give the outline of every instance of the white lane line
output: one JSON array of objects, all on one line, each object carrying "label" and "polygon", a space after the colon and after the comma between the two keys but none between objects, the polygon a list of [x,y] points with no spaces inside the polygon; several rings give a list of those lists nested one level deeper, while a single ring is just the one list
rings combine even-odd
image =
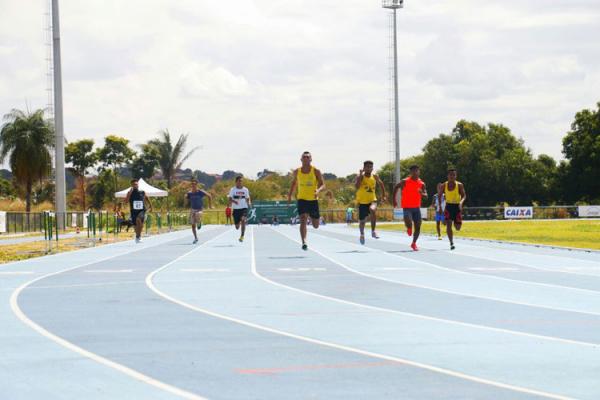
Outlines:
[{"label": "white lane line", "polygon": [[[22,291],[30,285],[43,279],[80,268],[117,257],[182,239],[177,238],[148,246],[143,248],[137,247],[129,251],[119,254],[99,259],[73,267],[41,276],[22,285],[13,292],[10,298],[10,305],[13,312],[22,322],[43,336],[72,351],[108,367],[116,370],[137,380],[188,400],[207,400],[207,399],[163,382],[143,374],[137,371],[84,349],[52,333],[30,319],[21,309],[18,304],[18,298]],[[186,254],[192,253],[196,248]]]},{"label": "white lane line", "polygon": [[81,272],[88,273],[95,273],[104,274],[123,273],[131,273],[135,270],[131,269],[125,269],[121,270],[85,270]]},{"label": "white lane line", "polygon": [[[571,290],[594,294],[595,295],[599,295],[600,291],[596,290],[586,289],[569,286],[554,284],[507,278],[493,275],[484,275],[477,273],[454,269],[427,262],[393,253],[369,247],[371,249],[378,253],[391,257],[401,258],[408,261],[453,273],[460,274],[464,274],[480,278],[484,277],[487,279],[499,280],[511,282],[516,282],[525,285],[529,285],[545,287]],[[355,246],[358,246],[353,243],[324,234],[314,233],[314,234]],[[343,233],[339,233],[346,236],[350,236],[349,234]]]},{"label": "white lane line", "polygon": [[[458,378],[505,389],[538,396],[559,400],[573,400],[568,397],[531,389],[489,380],[438,367],[373,352],[366,351],[351,347],[334,343],[311,338],[272,328],[262,325],[231,317],[204,309],[182,301],[171,296],[161,291],[154,285],[153,280],[154,276],[166,267],[162,267],[147,275],[146,282],[147,286],[158,295],[172,302],[181,306],[200,313],[249,327],[271,333],[292,338],[310,343],[365,356],[386,360],[443,374]],[[282,287],[287,287],[270,281],[256,273],[256,262],[254,240],[254,227],[250,227],[251,240],[252,244],[251,249],[251,267],[253,274],[259,278]],[[317,295],[317,297],[327,297],[321,296]]]},{"label": "white lane line", "polygon": [[[473,258],[491,261],[524,267],[540,271],[558,273],[568,274],[581,276],[592,277],[600,278],[600,274],[593,274],[578,272],[569,271],[564,269],[564,267],[550,268],[546,268],[520,262],[515,261],[512,258],[509,262],[503,261],[497,258],[471,254],[455,250],[453,253],[455,254]],[[553,257],[550,255],[547,256],[543,255],[537,255],[544,257]],[[594,263],[589,261],[585,262]]]},{"label": "white lane line", "polygon": [[36,272],[30,271],[0,271],[0,275],[30,275],[35,273]]},{"label": "white lane line", "polygon": [[[427,320],[452,324],[473,328],[498,332],[515,335],[547,340],[564,343],[587,346],[589,347],[598,348],[600,344],[573,340],[549,336],[534,334],[525,332],[487,326],[429,316],[375,306],[372,306],[323,295],[289,286],[273,281],[253,271],[257,277],[274,285],[285,288],[312,296],[326,299],[345,304],[352,305],[368,309],[390,313]],[[349,269],[346,266],[313,249],[309,249],[343,268]],[[301,243],[280,232],[275,231],[290,240]]]}]

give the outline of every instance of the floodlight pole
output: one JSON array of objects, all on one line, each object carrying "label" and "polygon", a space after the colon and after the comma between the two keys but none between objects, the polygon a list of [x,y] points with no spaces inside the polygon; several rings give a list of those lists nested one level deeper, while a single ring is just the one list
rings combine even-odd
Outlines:
[{"label": "floodlight pole", "polygon": [[63,113],[62,88],[61,54],[60,39],[59,5],[57,0],[52,0],[52,27],[53,49],[54,107],[55,145],[55,208],[57,215],[57,224],[60,224],[58,228],[63,228],[66,209],[65,161],[64,138]]},{"label": "floodlight pole", "polygon": [[397,184],[401,181],[400,160],[400,146],[399,123],[399,111],[398,78],[398,67],[397,44],[397,11],[399,8],[403,8],[403,0],[383,0],[383,8],[390,9],[393,11],[393,42],[394,64],[394,117],[395,125],[394,123],[395,133],[395,183]]}]

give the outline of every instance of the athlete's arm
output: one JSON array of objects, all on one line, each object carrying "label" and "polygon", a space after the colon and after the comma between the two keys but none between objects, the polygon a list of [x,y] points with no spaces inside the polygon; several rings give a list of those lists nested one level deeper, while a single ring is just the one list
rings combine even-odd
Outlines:
[{"label": "athlete's arm", "polygon": [[359,189],[362,182],[364,176],[363,173],[363,169],[359,170],[359,174],[357,176],[355,181],[355,185],[356,189]]},{"label": "athlete's arm", "polygon": [[393,191],[393,206],[396,207],[397,207],[397,200],[396,202],[397,191],[403,188],[405,183],[403,179],[402,181],[395,185]]},{"label": "athlete's arm", "polygon": [[387,201],[386,191],[385,189],[385,185],[378,175],[374,175],[375,178],[380,187],[382,195],[382,201],[385,202]]},{"label": "athlete's arm", "polygon": [[251,209],[252,207],[252,203],[250,193],[248,189],[247,191],[247,201],[248,209]]},{"label": "athlete's arm", "polygon": [[319,196],[318,195],[321,191],[325,189],[325,184],[321,173],[320,170],[316,169],[315,170],[315,175],[317,179],[318,187],[315,192],[315,196]]},{"label": "athlete's arm", "polygon": [[460,208],[461,212],[462,211],[463,205],[467,197],[466,192],[462,183],[461,182],[458,186],[459,193],[461,197],[461,200],[459,204]]},{"label": "athlete's arm", "polygon": [[447,184],[440,184],[438,187],[438,210],[440,213],[444,211],[443,209],[442,211],[442,195],[444,194],[445,186]]},{"label": "athlete's arm", "polygon": [[426,185],[423,181],[423,184],[421,188],[422,189],[419,189],[420,192],[422,196],[423,197],[427,198],[428,196],[428,194],[426,189]]},{"label": "athlete's arm", "polygon": [[149,197],[145,194],[144,197],[145,201],[147,201],[147,202],[149,206],[149,207],[148,211],[151,212],[153,211],[153,206],[151,202]]},{"label": "athlete's arm", "polygon": [[203,192],[208,199],[209,207],[210,209],[214,208],[212,206],[212,195],[209,193],[203,190],[199,190],[202,192]]},{"label": "athlete's arm", "polygon": [[132,193],[132,188],[129,188],[131,189],[127,192],[125,200],[125,203],[129,203],[130,199],[131,191]]},{"label": "athlete's arm", "polygon": [[297,173],[298,169],[294,170],[294,177],[292,181],[290,189],[288,195],[288,201],[287,199],[288,205],[291,201],[292,195],[293,195],[297,187]]}]

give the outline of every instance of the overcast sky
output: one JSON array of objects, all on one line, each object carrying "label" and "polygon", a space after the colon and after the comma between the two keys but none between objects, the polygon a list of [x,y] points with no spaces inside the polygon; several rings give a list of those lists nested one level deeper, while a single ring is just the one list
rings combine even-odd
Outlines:
[{"label": "overcast sky", "polygon": [[[315,165],[326,171],[344,175],[357,171],[364,159],[372,159],[379,165],[390,160],[389,103],[390,98],[388,14],[377,0],[322,1],[254,0],[221,1],[211,0],[61,0],[65,133],[68,141],[93,137],[99,145],[107,134],[122,135],[136,145],[150,139],[158,130],[168,128],[173,134],[190,133],[190,146],[203,146],[184,166],[213,173],[232,168],[252,176],[264,168],[286,171],[298,164],[301,151],[312,150]],[[417,154],[428,140],[442,132],[449,132],[459,119],[504,123],[537,154],[546,153],[560,159],[561,141],[577,110],[594,107],[600,96],[600,0],[406,0],[406,7],[399,12],[400,127],[402,157]],[[0,0],[0,114],[15,108],[39,108],[47,105],[44,20],[47,0]]]}]

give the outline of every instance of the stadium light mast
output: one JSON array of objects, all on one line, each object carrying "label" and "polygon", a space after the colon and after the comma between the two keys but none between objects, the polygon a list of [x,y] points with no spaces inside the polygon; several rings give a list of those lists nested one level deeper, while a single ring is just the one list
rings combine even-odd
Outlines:
[{"label": "stadium light mast", "polygon": [[63,114],[62,87],[61,54],[60,39],[59,7],[58,0],[52,0],[52,33],[53,55],[53,71],[54,93],[54,107],[55,145],[55,210],[57,214],[57,222],[62,229],[64,221],[64,217],[66,210],[65,160],[64,139]]},{"label": "stadium light mast", "polygon": [[394,82],[394,119],[395,139],[394,143],[395,149],[395,184],[399,183],[401,179],[400,170],[400,147],[399,124],[399,110],[398,87],[397,37],[397,10],[403,7],[404,0],[383,0],[382,6],[386,9],[391,9],[393,12],[393,36]]}]

